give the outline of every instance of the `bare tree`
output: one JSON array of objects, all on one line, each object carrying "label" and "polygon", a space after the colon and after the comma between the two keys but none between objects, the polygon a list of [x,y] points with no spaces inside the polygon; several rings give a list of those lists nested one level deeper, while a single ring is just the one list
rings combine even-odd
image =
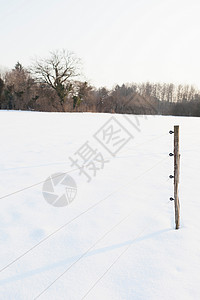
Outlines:
[{"label": "bare tree", "polygon": [[10,109],[29,109],[31,105],[30,106],[30,102],[32,102],[34,81],[31,77],[29,72],[18,62],[17,63],[14,69],[5,73],[4,84],[5,84],[4,91],[3,95],[5,99],[6,107]]},{"label": "bare tree", "polygon": [[63,110],[64,112],[64,104],[66,103],[67,97],[72,90],[73,82],[74,78],[79,75],[80,67],[80,59],[76,57],[74,53],[64,50],[58,51],[50,52],[50,57],[45,59],[36,59],[33,64],[31,70],[34,75],[40,83],[44,83],[46,84],[55,90],[59,98]]}]

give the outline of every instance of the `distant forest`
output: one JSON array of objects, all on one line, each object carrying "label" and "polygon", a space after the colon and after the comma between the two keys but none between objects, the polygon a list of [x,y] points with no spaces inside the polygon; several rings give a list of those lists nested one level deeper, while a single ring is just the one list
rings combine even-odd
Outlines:
[{"label": "distant forest", "polygon": [[200,91],[191,85],[175,85],[172,83],[136,83],[117,85],[112,89],[108,89],[104,87],[98,89],[88,83],[77,80],[79,65],[79,61],[74,55],[63,50],[51,53],[50,57],[46,59],[37,60],[30,69],[25,68],[18,62],[12,70],[0,74],[0,109],[41,111],[54,112],[97,112],[127,114],[154,114],[165,115],[188,116],[200,116]]}]

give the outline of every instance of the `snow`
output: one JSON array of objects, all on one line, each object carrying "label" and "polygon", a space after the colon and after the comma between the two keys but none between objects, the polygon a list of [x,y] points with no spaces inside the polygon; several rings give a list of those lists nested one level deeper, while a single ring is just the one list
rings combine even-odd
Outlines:
[{"label": "snow", "polygon": [[[160,116],[136,117],[132,115],[127,117],[133,122],[139,125],[140,131],[136,130],[122,115],[82,113],[50,113],[11,111],[0,111],[0,135],[1,145],[0,168],[0,196],[1,200],[0,221],[0,270],[6,266],[60,227],[67,223],[63,228],[2,271],[0,273],[0,299],[27,299],[34,299],[55,281],[38,299],[82,299],[95,283],[99,281],[84,299],[97,300],[119,300],[200,299],[200,205],[199,196],[200,158],[198,154],[200,150],[199,118]],[[71,204],[64,207],[54,207],[46,202],[42,193],[43,183],[4,198],[5,195],[46,180],[50,175],[66,171],[75,179],[78,188],[76,198]],[[134,136],[114,157],[95,139],[94,135],[112,116]],[[173,151],[173,135],[167,134],[176,125],[180,125],[181,174],[180,179],[181,230],[174,230],[174,204],[168,200],[173,194],[173,180],[167,179],[173,172],[173,158],[167,155]],[[69,157],[75,157],[75,152],[87,141],[108,160],[103,169],[98,171],[89,184],[86,177],[72,166]],[[127,250],[101,279],[101,277],[125,249]],[[93,245],[95,245],[81,260],[74,262]],[[105,234],[121,220],[123,221],[106,235]],[[56,280],[63,273],[65,274]]]}]

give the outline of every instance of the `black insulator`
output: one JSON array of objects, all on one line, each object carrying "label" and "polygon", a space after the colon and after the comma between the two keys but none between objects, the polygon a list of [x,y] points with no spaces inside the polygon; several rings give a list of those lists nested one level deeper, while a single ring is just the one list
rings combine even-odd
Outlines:
[{"label": "black insulator", "polygon": [[169,153],[169,156],[174,156],[174,154],[173,153]]},{"label": "black insulator", "polygon": [[169,133],[172,134],[175,132],[171,130],[170,129]]},{"label": "black insulator", "polygon": [[171,179],[175,177],[172,175],[169,176],[170,180]]},{"label": "black insulator", "polygon": [[170,197],[170,201],[174,201],[174,198],[172,197]]}]

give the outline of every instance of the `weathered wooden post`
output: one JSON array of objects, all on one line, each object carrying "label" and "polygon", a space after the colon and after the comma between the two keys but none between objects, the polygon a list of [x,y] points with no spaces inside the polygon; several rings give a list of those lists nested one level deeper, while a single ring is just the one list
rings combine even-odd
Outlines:
[{"label": "weathered wooden post", "polygon": [[179,144],[179,126],[174,126],[174,131],[171,131],[168,133],[173,134],[174,132],[174,153],[171,153],[168,155],[173,156],[174,156],[174,176],[172,175],[168,176],[171,178],[174,178],[174,198],[171,197],[170,200],[173,201],[174,201],[175,213],[175,228],[178,229],[179,229],[180,223],[180,207],[178,191],[179,180],[180,168],[180,163]]},{"label": "weathered wooden post", "polygon": [[178,191],[179,179],[180,167],[180,163],[179,144],[179,126],[174,126],[174,198],[175,216],[175,228],[178,229],[179,229],[180,223],[180,210],[179,195]]}]

